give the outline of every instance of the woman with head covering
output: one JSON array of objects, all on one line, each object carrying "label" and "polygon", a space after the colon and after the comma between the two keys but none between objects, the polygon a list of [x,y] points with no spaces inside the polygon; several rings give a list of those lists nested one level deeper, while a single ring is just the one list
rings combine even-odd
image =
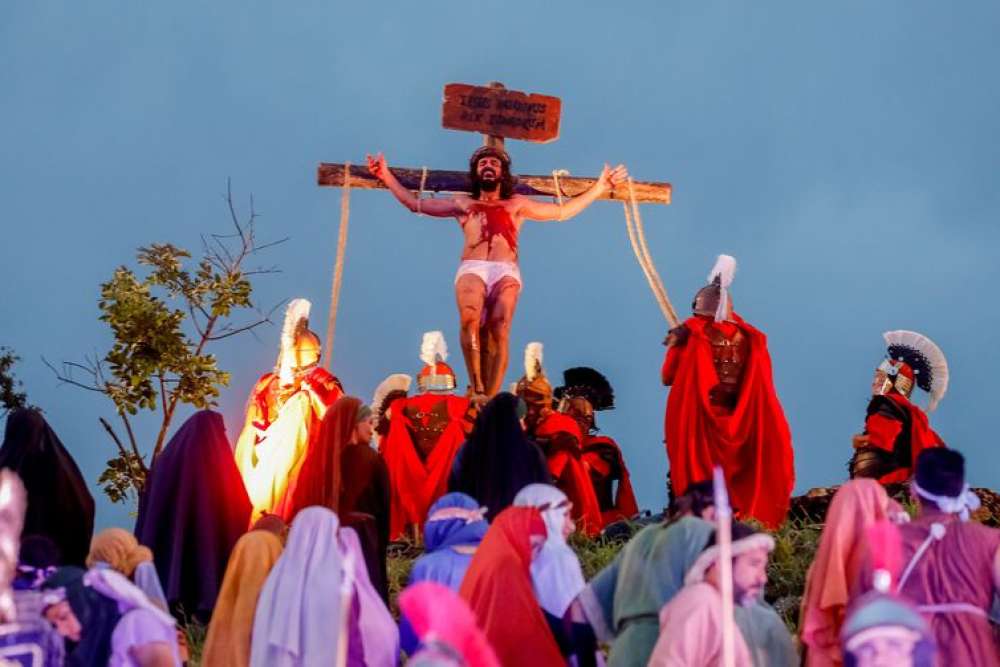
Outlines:
[{"label": "woman with head covering", "polygon": [[468,603],[502,665],[514,667],[521,665],[554,666],[566,663],[546,621],[533,590],[530,570],[533,557],[541,550],[546,538],[545,524],[536,508],[512,507],[500,513],[490,527],[474,557],[460,589],[460,595]]},{"label": "woman with head covering", "polygon": [[524,486],[533,483],[551,483],[551,478],[544,455],[538,447],[528,439],[524,431],[522,421],[526,413],[526,407],[523,401],[512,394],[504,392],[497,395],[487,403],[477,418],[471,434],[456,456],[449,482],[449,490],[466,493],[488,508],[487,518],[491,520],[512,503],[515,496]]},{"label": "woman with head covering", "polygon": [[485,510],[474,499],[463,493],[454,492],[444,495],[431,506],[424,528],[424,553],[415,562],[409,578],[409,584],[429,580],[442,584],[457,592],[475,552],[490,526],[484,518]]},{"label": "woman with head covering", "polygon": [[369,445],[373,428],[372,411],[355,397],[346,396],[336,401],[324,415],[316,439],[311,443],[296,481],[286,495],[288,502],[280,507],[278,512],[289,518],[294,517],[303,507],[322,506],[335,511],[345,524],[356,529],[361,539],[369,576],[384,601],[388,594],[388,580],[385,563],[389,532],[390,491],[388,472],[385,462]]},{"label": "woman with head covering", "polygon": [[840,643],[840,632],[848,604],[858,592],[855,588],[865,565],[866,554],[865,543],[866,530],[877,522],[889,518],[899,506],[890,499],[881,484],[872,479],[856,479],[846,482],[836,493],[828,510],[818,550],[809,571],[801,607],[801,638],[806,649],[805,664],[811,666],[841,665],[843,661]]},{"label": "woman with head covering", "polygon": [[282,551],[282,543],[275,534],[267,530],[252,530],[239,539],[231,555],[209,627],[201,662],[206,665],[225,665],[235,667],[246,667],[250,664],[251,634],[259,595],[267,577]]},{"label": "woman with head covering", "polygon": [[514,499],[514,506],[533,507],[539,511],[546,525],[547,537],[542,549],[532,562],[531,571],[536,595],[563,653],[574,656],[578,665],[594,664],[594,658],[597,647],[596,638],[579,605],[575,604],[578,596],[586,586],[579,559],[565,541],[576,528],[571,517],[572,504],[564,493],[554,486],[543,484],[532,484],[523,488]]},{"label": "woman with head covering", "polygon": [[364,663],[365,667],[394,667],[399,661],[400,638],[397,626],[379,594],[373,587],[363,563],[363,555],[359,538],[352,528],[342,527],[339,532],[340,547],[345,558],[355,565],[352,572],[353,596],[358,608],[357,618],[352,618],[352,623],[357,623],[357,633],[361,640]]},{"label": "woman with head covering", "polygon": [[117,572],[107,569],[93,569],[86,572],[77,568],[61,568],[46,582],[45,617],[73,646],[67,656],[66,665],[88,667],[99,665],[110,665],[114,667],[158,667],[181,664],[174,620],[150,602],[143,592]]},{"label": "woman with head covering", "polygon": [[35,409],[17,409],[8,414],[3,444],[0,448],[0,468],[9,468],[19,475],[27,491],[28,503],[23,529],[24,535],[44,535],[54,542],[62,556],[62,564],[83,565],[88,551],[93,530],[95,509],[94,501],[76,463],[42,415]]},{"label": "woman with head covering", "polygon": [[292,524],[285,548],[269,574],[258,598],[251,637],[250,665],[254,667],[302,667],[333,662],[339,650],[346,650],[348,665],[360,665],[364,662],[362,644],[356,625],[349,620],[355,612],[352,591],[344,592],[345,564],[337,533],[341,525],[335,513],[324,507],[308,507],[299,512]]},{"label": "woman with head covering", "polygon": [[435,582],[425,581],[408,586],[399,596],[400,614],[414,630],[421,647],[409,660],[406,665],[416,667],[501,667],[496,655],[477,625],[472,612],[464,600],[452,590]]},{"label": "woman with head covering", "polygon": [[112,569],[129,578],[150,600],[164,611],[168,610],[166,599],[153,562],[153,554],[148,548],[141,545],[133,535],[120,528],[109,528],[96,535],[93,539],[87,561],[88,568],[105,566]]},{"label": "woman with head covering", "polygon": [[203,410],[192,415],[170,440],[154,463],[141,498],[135,533],[140,543],[150,548],[171,610],[180,610],[208,623],[222,581],[230,551],[250,523],[251,505],[226,436],[223,420],[219,413]]}]

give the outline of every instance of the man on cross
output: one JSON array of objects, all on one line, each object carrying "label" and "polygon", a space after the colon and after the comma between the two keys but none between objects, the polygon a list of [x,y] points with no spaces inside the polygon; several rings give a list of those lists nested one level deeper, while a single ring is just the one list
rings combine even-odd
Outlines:
[{"label": "man on cross", "polygon": [[513,192],[515,179],[511,172],[511,158],[501,147],[483,146],[472,154],[469,165],[471,194],[438,199],[421,199],[400,184],[389,168],[383,155],[368,156],[368,169],[411,211],[428,216],[457,219],[465,236],[461,262],[454,282],[460,321],[460,340],[469,375],[472,393],[480,400],[495,395],[500,389],[507,366],[509,332],[522,284],[518,263],[518,235],[524,220],[564,221],[576,215],[629,176],[623,164],[613,168],[606,165],[594,185],[580,195],[558,203],[543,202]]}]

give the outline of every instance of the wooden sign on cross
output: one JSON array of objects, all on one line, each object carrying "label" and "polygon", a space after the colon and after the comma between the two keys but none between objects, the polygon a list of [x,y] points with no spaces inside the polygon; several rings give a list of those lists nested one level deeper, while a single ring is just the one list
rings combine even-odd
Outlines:
[{"label": "wooden sign on cross", "polygon": [[[445,85],[441,124],[444,128],[483,133],[485,144],[503,148],[505,138],[544,143],[558,139],[562,101],[555,97],[509,90],[495,81],[486,87],[455,83]],[[470,193],[472,189],[467,171],[453,171],[392,167],[391,171],[404,187],[415,192],[434,193]],[[596,182],[596,178],[561,176],[557,180],[551,175],[518,175],[514,190],[517,194],[558,198],[575,196],[587,190]],[[633,189],[636,202],[667,204],[671,202],[671,184],[663,182],[633,181]],[[348,171],[342,163],[320,163],[316,179],[320,186],[343,186]],[[350,165],[349,170],[350,187],[363,189],[384,189],[384,185],[363,166]],[[609,191],[602,199],[629,200],[628,188],[619,186]]]}]

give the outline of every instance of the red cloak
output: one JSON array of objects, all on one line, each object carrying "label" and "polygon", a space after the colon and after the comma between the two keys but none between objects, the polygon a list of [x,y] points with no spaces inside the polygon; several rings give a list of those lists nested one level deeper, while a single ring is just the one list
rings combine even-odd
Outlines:
[{"label": "red cloak", "polygon": [[[884,396],[909,414],[910,432],[911,463],[909,467],[901,468],[879,478],[879,482],[886,484],[906,481],[910,476],[918,455],[925,449],[944,446],[944,442],[936,432],[931,429],[927,415],[903,395],[892,391]],[[904,422],[877,412],[868,416],[865,423],[865,433],[870,436],[870,444],[893,454],[896,440],[900,435],[904,426]]]},{"label": "red cloak", "polygon": [[546,454],[548,467],[557,487],[564,492],[573,504],[572,516],[582,532],[590,536],[598,535],[604,524],[599,505],[585,464],[582,459],[582,452],[580,428],[576,421],[567,415],[556,412],[551,412],[540,420],[535,430],[535,437],[548,443],[543,447]]},{"label": "red cloak", "polygon": [[617,521],[633,519],[639,511],[625,462],[619,446],[612,438],[605,436],[587,436],[584,441],[583,461],[589,470],[596,497],[598,484],[608,489],[617,473],[618,485],[613,499],[609,499],[612,504],[601,511],[603,527]]},{"label": "red cloak", "polygon": [[685,343],[669,346],[662,370],[663,384],[672,385],[667,402],[665,425],[666,444],[673,494],[683,494],[690,483],[711,479],[714,465],[723,467],[732,504],[742,516],[755,518],[770,528],[776,528],[786,516],[794,483],[794,462],[790,431],[773,385],[771,364],[765,335],[733,313],[732,320],[750,342],[736,405],[731,413],[710,403],[709,392],[719,382],[713,361],[713,349],[704,329],[710,322],[709,318],[691,317],[683,325],[689,332]]},{"label": "red cloak", "polygon": [[532,534],[545,535],[545,527],[537,508],[509,507],[500,513],[493,522],[472,559],[459,591],[460,596],[468,602],[480,626],[504,667],[533,665],[557,667],[566,664],[535,596],[530,571],[532,556],[530,538]]},{"label": "red cloak", "polygon": [[[390,539],[398,539],[411,526],[422,527],[431,504],[447,491],[447,483],[455,455],[465,439],[465,417],[469,407],[469,399],[461,397],[426,393],[412,397],[398,399],[390,405],[392,416],[388,434],[381,442],[380,451],[388,466],[391,491]],[[429,416],[432,410],[441,403],[445,403],[449,421],[426,459],[421,460],[409,429],[414,426],[407,414],[407,408],[415,408],[416,413]]]}]

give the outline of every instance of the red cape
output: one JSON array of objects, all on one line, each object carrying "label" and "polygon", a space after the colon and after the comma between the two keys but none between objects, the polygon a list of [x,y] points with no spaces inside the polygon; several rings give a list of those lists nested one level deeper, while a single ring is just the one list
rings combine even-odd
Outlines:
[{"label": "red cape", "polygon": [[536,665],[544,667],[563,667],[566,663],[538,603],[533,587],[530,571],[531,557],[530,534],[545,534],[545,527],[536,508],[510,507],[501,512],[494,520],[472,559],[459,591],[460,596],[468,602],[480,627],[493,647],[502,665],[509,667]]},{"label": "red cape", "polygon": [[765,335],[733,314],[733,320],[750,342],[738,402],[732,414],[725,414],[709,402],[709,392],[718,382],[711,345],[703,329],[711,320],[693,316],[684,323],[690,334],[684,344],[669,346],[662,371],[665,384],[672,384],[667,403],[665,426],[666,444],[673,494],[683,494],[690,483],[711,479],[714,465],[722,465],[725,474],[732,504],[742,516],[755,518],[770,528],[776,528],[786,516],[794,483],[794,462],[790,431],[773,385],[771,364]]},{"label": "red cape", "polygon": [[[455,455],[465,439],[464,419],[469,406],[469,399],[452,395],[422,394],[413,397],[397,399],[390,406],[392,417],[388,434],[381,444],[380,451],[388,466],[391,489],[390,539],[396,539],[403,535],[409,526],[422,526],[431,505],[447,491],[448,478]],[[421,461],[408,428],[410,422],[404,411],[407,406],[414,406],[421,412],[429,412],[437,403],[446,401],[450,421],[425,462]]]},{"label": "red cape", "polygon": [[604,478],[612,473],[612,466],[600,452],[612,450],[617,458],[617,466],[621,472],[621,477],[615,494],[614,505],[609,509],[602,512],[602,521],[604,526],[615,522],[634,518],[639,512],[626,465],[619,446],[616,441],[606,436],[586,436],[584,444],[583,460],[593,476]]},{"label": "red cape", "polygon": [[[943,441],[937,433],[931,429],[926,413],[901,394],[893,392],[885,396],[910,414],[911,465],[907,468],[901,468],[878,479],[883,484],[903,482],[910,478],[918,455],[926,448],[945,446]],[[894,452],[895,442],[903,427],[903,422],[876,413],[867,417],[865,431],[871,438],[871,444],[889,452]]]},{"label": "red cape", "polygon": [[596,495],[586,467],[581,457],[582,453],[580,428],[575,420],[563,413],[553,412],[542,419],[536,427],[535,436],[541,439],[550,439],[559,434],[566,434],[575,439],[573,448],[557,445],[548,447],[547,464],[557,487],[564,492],[573,504],[572,517],[582,531],[591,536],[598,534],[604,525]]}]

